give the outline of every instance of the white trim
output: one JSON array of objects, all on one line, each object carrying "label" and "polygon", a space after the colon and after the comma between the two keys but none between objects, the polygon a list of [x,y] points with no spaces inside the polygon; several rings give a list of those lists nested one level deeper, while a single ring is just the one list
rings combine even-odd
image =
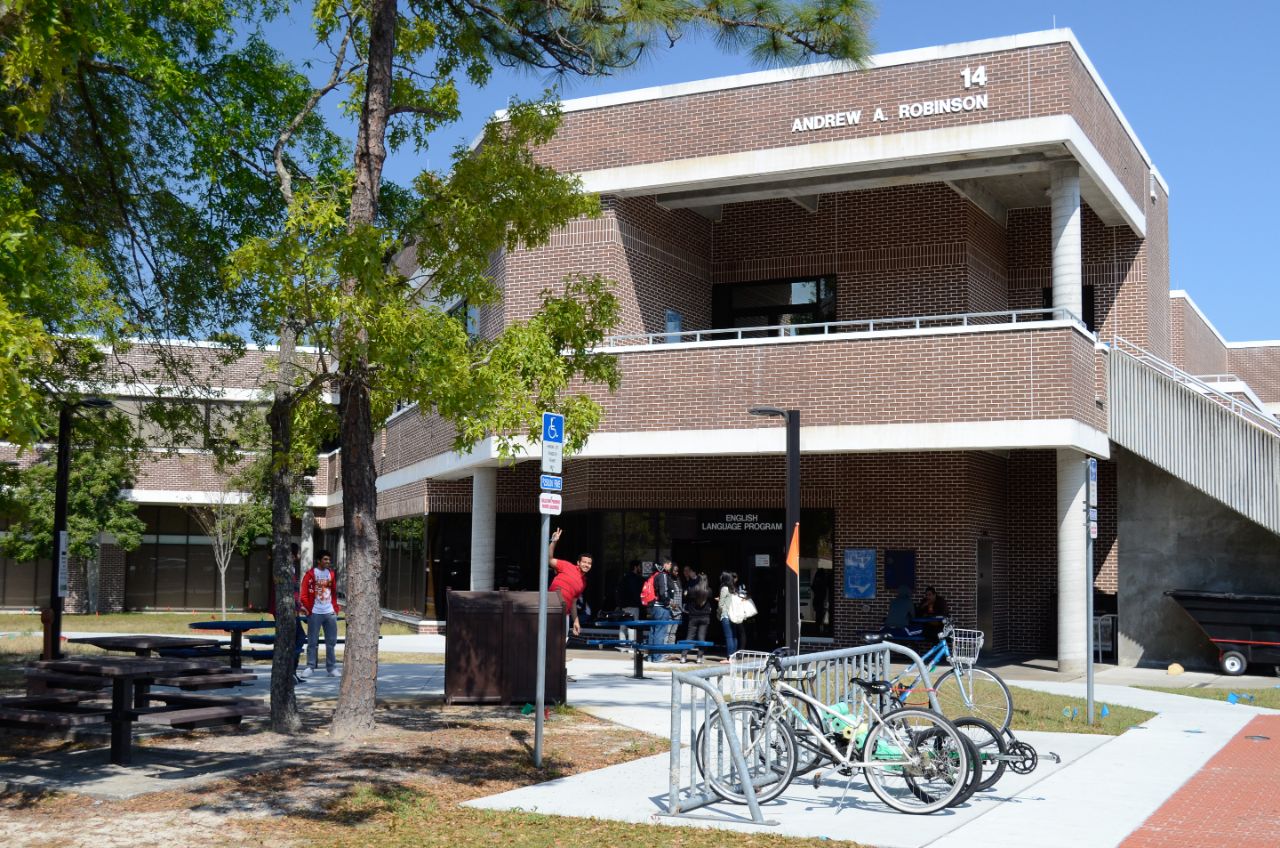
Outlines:
[{"label": "white trim", "polygon": [[[180,339],[152,339],[130,338],[125,341],[140,348],[170,346],[187,347],[222,350],[231,350],[230,346],[220,342]],[[281,348],[277,345],[258,345],[253,343],[245,342],[243,346],[246,351],[278,353]],[[312,354],[321,352],[318,347],[297,345],[294,349],[296,353]]]},{"label": "white trim", "polygon": [[244,503],[252,496],[248,493],[225,493],[221,491],[126,489],[122,489],[120,495],[122,499],[143,504],[200,505],[209,505],[221,502],[234,503]]},{"label": "white trim", "polygon": [[[1074,419],[1050,419],[959,422],[817,426],[801,428],[801,452],[810,454],[884,452],[1072,448],[1103,459],[1110,457],[1110,442],[1106,433]],[[785,453],[782,428],[764,428],[611,432],[592,434],[578,459],[704,456],[768,455]],[[454,452],[436,455],[377,478],[376,489],[381,492],[429,479],[458,479],[470,476],[475,468],[512,463],[498,454],[495,441],[490,437],[465,454]],[[540,444],[521,443],[525,455],[516,461],[541,458]]]},{"label": "white trim", "polygon": [[1275,402],[1263,404],[1264,410],[1275,417],[1280,418],[1280,402]]},{"label": "white trim", "polygon": [[267,388],[211,388],[207,391],[199,390],[193,394],[188,390],[194,387],[141,383],[117,383],[105,388],[101,393],[124,399],[154,397],[198,401],[231,401],[235,402],[258,401],[270,401]]},{"label": "white trim", "polygon": [[1240,349],[1274,347],[1280,347],[1280,340],[1266,340],[1231,342],[1227,340],[1202,310],[1186,290],[1170,290],[1169,294],[1171,299],[1183,298],[1193,310],[1209,328],[1223,345],[1229,349]]},{"label": "white trim", "polygon": [[342,493],[339,489],[338,491],[321,494],[313,494],[308,496],[307,501],[307,506],[312,508],[319,507],[326,508],[342,504]]},{"label": "white trim", "polygon": [[[979,154],[996,155],[1012,149],[1065,145],[1087,174],[1135,232],[1145,237],[1146,215],[1123,186],[1073,116],[1059,115],[822,142],[806,145],[737,152],[580,172],[584,191],[603,194],[652,194],[661,189],[711,188],[758,183],[768,177],[788,179],[849,173],[852,168],[897,167],[912,163],[925,164],[970,159]],[[945,172],[938,173],[939,182],[945,180]]]},{"label": "white trim", "polygon": [[[1073,329],[1097,345],[1096,336],[1081,323],[1073,320],[1034,321],[1030,320],[1024,322],[988,325],[913,328],[892,330],[838,331],[827,334],[802,335],[651,344],[645,345],[622,345],[594,348],[590,353],[605,353],[616,356],[632,353],[661,352],[807,343],[842,342],[866,340],[1031,331],[1044,331],[1056,329]],[[908,319],[884,319],[886,323],[899,323]]]},{"label": "white trim", "polygon": [[[1070,44],[1131,140],[1168,195],[1169,187],[1096,69],[1070,28],[1048,30],[878,54],[869,58],[866,68],[870,70],[979,54],[994,53],[1061,43]],[[848,62],[830,61],[804,65],[570,99],[562,101],[560,108],[565,113],[605,108],[613,106],[699,94],[859,71],[858,67]],[[499,109],[492,117],[496,120],[504,120],[508,112]],[[480,139],[479,134],[472,143],[473,150]]]}]

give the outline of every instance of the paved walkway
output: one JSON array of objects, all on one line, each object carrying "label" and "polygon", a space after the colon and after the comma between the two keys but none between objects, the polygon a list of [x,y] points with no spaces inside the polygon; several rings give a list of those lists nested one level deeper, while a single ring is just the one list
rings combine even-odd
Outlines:
[{"label": "paved walkway", "polygon": [[1180,848],[1193,845],[1199,848],[1235,848],[1239,846],[1280,846],[1280,716],[1259,716],[1254,718],[1192,778],[1121,844],[1125,848]]}]

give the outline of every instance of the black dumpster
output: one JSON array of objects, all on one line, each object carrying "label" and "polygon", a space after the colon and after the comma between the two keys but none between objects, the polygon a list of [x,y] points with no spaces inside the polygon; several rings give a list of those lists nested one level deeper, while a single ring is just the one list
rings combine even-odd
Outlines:
[{"label": "black dumpster", "polygon": [[1222,593],[1172,589],[1163,593],[1175,600],[1201,628],[1219,651],[1219,665],[1226,675],[1242,675],[1249,663],[1280,664],[1280,595],[1265,595]]},{"label": "black dumpster", "polygon": [[[445,660],[445,703],[478,703],[521,704],[534,702],[536,696],[538,593],[499,590],[487,592],[450,592],[448,598],[448,617]],[[565,647],[565,616],[560,596],[548,592],[545,699],[547,703],[564,703],[566,694]]]}]

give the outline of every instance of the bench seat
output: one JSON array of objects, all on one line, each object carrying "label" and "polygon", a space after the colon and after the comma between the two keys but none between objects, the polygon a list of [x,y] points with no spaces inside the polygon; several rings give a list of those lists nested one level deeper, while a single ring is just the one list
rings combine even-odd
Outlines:
[{"label": "bench seat", "polygon": [[258,675],[251,673],[245,673],[231,672],[200,675],[188,675],[173,677],[157,678],[153,681],[155,685],[170,686],[189,691],[226,688],[257,680]]},{"label": "bench seat", "polygon": [[[147,696],[148,700],[169,705],[194,707],[199,706],[222,706],[247,704],[252,705],[260,704],[261,701],[229,695],[217,695],[191,694],[180,692],[167,693],[161,692],[150,692]],[[140,715],[150,711],[139,711]]]},{"label": "bench seat", "polygon": [[137,723],[165,725],[180,729],[190,729],[230,724],[239,724],[243,717],[268,715],[270,711],[268,704],[255,702],[222,704],[184,709],[141,713],[137,717]]},{"label": "bench seat", "polygon": [[35,668],[27,668],[24,673],[30,690],[32,682],[43,686],[45,690],[75,690],[94,693],[110,689],[110,682],[100,677],[86,675],[70,674]]},{"label": "bench seat", "polygon": [[230,653],[228,645],[194,648],[175,648],[161,649],[156,652],[158,656],[164,657],[187,658],[218,657],[228,657]]},{"label": "bench seat", "polygon": [[90,705],[82,703],[95,697],[93,693],[50,693],[41,695],[22,697],[11,697],[0,699],[0,725],[32,729],[63,729],[76,726],[103,723],[108,719],[111,710],[101,705]]}]

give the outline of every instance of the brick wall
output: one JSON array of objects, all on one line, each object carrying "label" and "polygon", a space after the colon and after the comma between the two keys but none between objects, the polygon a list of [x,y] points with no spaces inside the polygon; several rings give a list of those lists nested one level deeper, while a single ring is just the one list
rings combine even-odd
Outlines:
[{"label": "brick wall", "polygon": [[1210,375],[1231,373],[1228,351],[1220,338],[1185,298],[1171,298],[1171,348],[1173,364],[1193,375]]},{"label": "brick wall", "polygon": [[1228,349],[1228,360],[1229,370],[1247,383],[1264,403],[1280,403],[1280,344],[1249,346]]},{"label": "brick wall", "polygon": [[1090,340],[1069,328],[1038,331],[998,331],[950,336],[866,339],[850,338],[819,342],[694,349],[633,351],[618,355],[623,387],[615,395],[592,391],[605,410],[600,431],[735,428],[766,425],[745,417],[743,410],[767,397],[773,405],[801,409],[806,425],[1075,418],[1105,430],[1105,419],[1095,402],[1094,350]]},{"label": "brick wall", "polygon": [[1007,514],[1009,535],[1008,586],[1010,597],[1007,615],[1007,649],[1021,652],[1056,652],[1057,530],[1056,482],[1056,456],[1053,450],[1012,452],[1009,457]]},{"label": "brick wall", "polygon": [[[767,149],[1053,115],[1074,115],[1134,200],[1141,203],[1147,175],[1144,161],[1073,50],[1067,44],[1057,44],[791,80],[568,112],[555,139],[538,152],[540,160],[562,171],[585,171],[686,158],[705,157],[751,149]],[[900,103],[979,93],[988,96],[988,109],[913,118],[898,118]],[[860,123],[810,132],[792,132],[794,118],[848,109],[862,109]],[[963,89],[962,69],[985,64],[989,82],[982,89]],[[881,108],[886,120],[874,121],[875,108]]]}]

